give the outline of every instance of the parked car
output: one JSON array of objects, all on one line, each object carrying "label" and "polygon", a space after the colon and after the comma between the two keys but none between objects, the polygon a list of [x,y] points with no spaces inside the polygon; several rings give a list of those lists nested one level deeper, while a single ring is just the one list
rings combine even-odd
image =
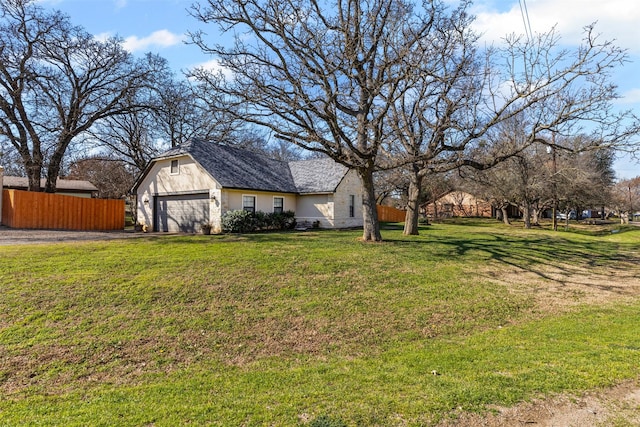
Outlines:
[{"label": "parked car", "polygon": [[[556,214],[556,218],[563,220],[566,220],[567,218],[567,213],[563,212],[559,212]],[[576,217],[576,212],[572,210],[568,214],[568,216],[570,220],[574,220],[578,217]]]}]

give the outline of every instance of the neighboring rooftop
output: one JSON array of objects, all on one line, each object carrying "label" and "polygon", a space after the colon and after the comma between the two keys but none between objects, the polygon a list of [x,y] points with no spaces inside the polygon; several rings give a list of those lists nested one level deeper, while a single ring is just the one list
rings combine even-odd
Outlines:
[{"label": "neighboring rooftop", "polygon": [[[89,181],[77,180],[57,179],[56,186],[57,191],[72,191],[93,192],[97,192],[98,188]],[[14,189],[27,189],[29,184],[28,182],[28,178],[24,177],[8,176],[4,176],[2,183],[3,188]],[[46,183],[46,179],[41,179],[39,187],[44,188]]]}]

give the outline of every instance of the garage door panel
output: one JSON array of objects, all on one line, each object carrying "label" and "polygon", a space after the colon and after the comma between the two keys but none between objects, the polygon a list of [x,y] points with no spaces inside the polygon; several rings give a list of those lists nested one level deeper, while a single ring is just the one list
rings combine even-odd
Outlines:
[{"label": "garage door panel", "polygon": [[156,201],[156,219],[158,226],[158,231],[169,232],[199,232],[201,224],[209,222],[209,198],[208,194],[193,194],[189,195],[159,196]]}]

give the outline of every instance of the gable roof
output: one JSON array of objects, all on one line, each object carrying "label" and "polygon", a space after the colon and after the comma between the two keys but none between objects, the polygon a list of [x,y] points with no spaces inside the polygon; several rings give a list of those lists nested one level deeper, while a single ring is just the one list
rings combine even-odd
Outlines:
[{"label": "gable roof", "polygon": [[329,158],[322,158],[320,159],[315,159],[289,162],[289,167],[291,171],[296,187],[299,193],[330,193],[335,191],[348,170],[344,165],[340,164]]},{"label": "gable roof", "polygon": [[[334,192],[348,170],[345,166],[339,164],[328,158],[289,162],[275,160],[258,153],[232,146],[224,145],[198,139],[192,139],[187,142],[164,152],[159,156],[153,159],[151,163],[155,161],[185,155],[189,156],[203,167],[224,188],[229,188],[289,193],[325,193]],[[133,188],[134,191],[150,169],[150,164],[139,178]]]},{"label": "gable roof", "polygon": [[[65,191],[88,192],[95,192],[99,189],[89,181],[82,180],[78,180],[56,179],[56,191]],[[11,189],[27,189],[29,185],[28,178],[24,177],[8,176],[4,176],[2,182],[2,186]],[[41,179],[39,187],[44,188],[46,183],[46,179]]]}]

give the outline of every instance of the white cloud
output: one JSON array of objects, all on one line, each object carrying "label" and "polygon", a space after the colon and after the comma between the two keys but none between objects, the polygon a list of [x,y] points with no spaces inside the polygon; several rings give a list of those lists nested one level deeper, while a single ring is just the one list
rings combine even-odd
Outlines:
[{"label": "white cloud", "polygon": [[210,71],[215,72],[221,72],[226,78],[230,78],[233,74],[232,71],[220,65],[219,60],[213,59],[208,61],[197,64],[189,68],[199,68]]},{"label": "white cloud", "polygon": [[[526,4],[528,12],[529,22],[534,33],[543,33],[555,26],[562,38],[562,42],[566,44],[576,44],[582,39],[584,27],[597,21],[596,32],[600,34],[603,39],[610,40],[614,39],[619,46],[632,50],[636,49],[640,51],[637,41],[640,37],[640,2],[627,0],[528,0]],[[511,33],[524,34],[524,24],[519,0],[507,0],[505,9],[499,11],[487,1],[474,6],[473,12],[477,17],[475,28],[485,34],[485,40],[498,40]]]},{"label": "white cloud", "polygon": [[619,104],[633,104],[640,103],[640,88],[636,88],[629,90],[622,94],[620,99],[618,99],[616,103]]},{"label": "white cloud", "polygon": [[184,35],[171,33],[169,30],[158,30],[146,37],[140,38],[137,36],[132,36],[126,37],[123,44],[125,49],[131,52],[144,51],[148,50],[152,47],[170,47],[181,43],[184,39]]},{"label": "white cloud", "polygon": [[113,34],[109,32],[105,32],[103,33],[95,34],[94,37],[97,40],[101,42],[105,42],[106,41],[110,38],[113,37]]}]

